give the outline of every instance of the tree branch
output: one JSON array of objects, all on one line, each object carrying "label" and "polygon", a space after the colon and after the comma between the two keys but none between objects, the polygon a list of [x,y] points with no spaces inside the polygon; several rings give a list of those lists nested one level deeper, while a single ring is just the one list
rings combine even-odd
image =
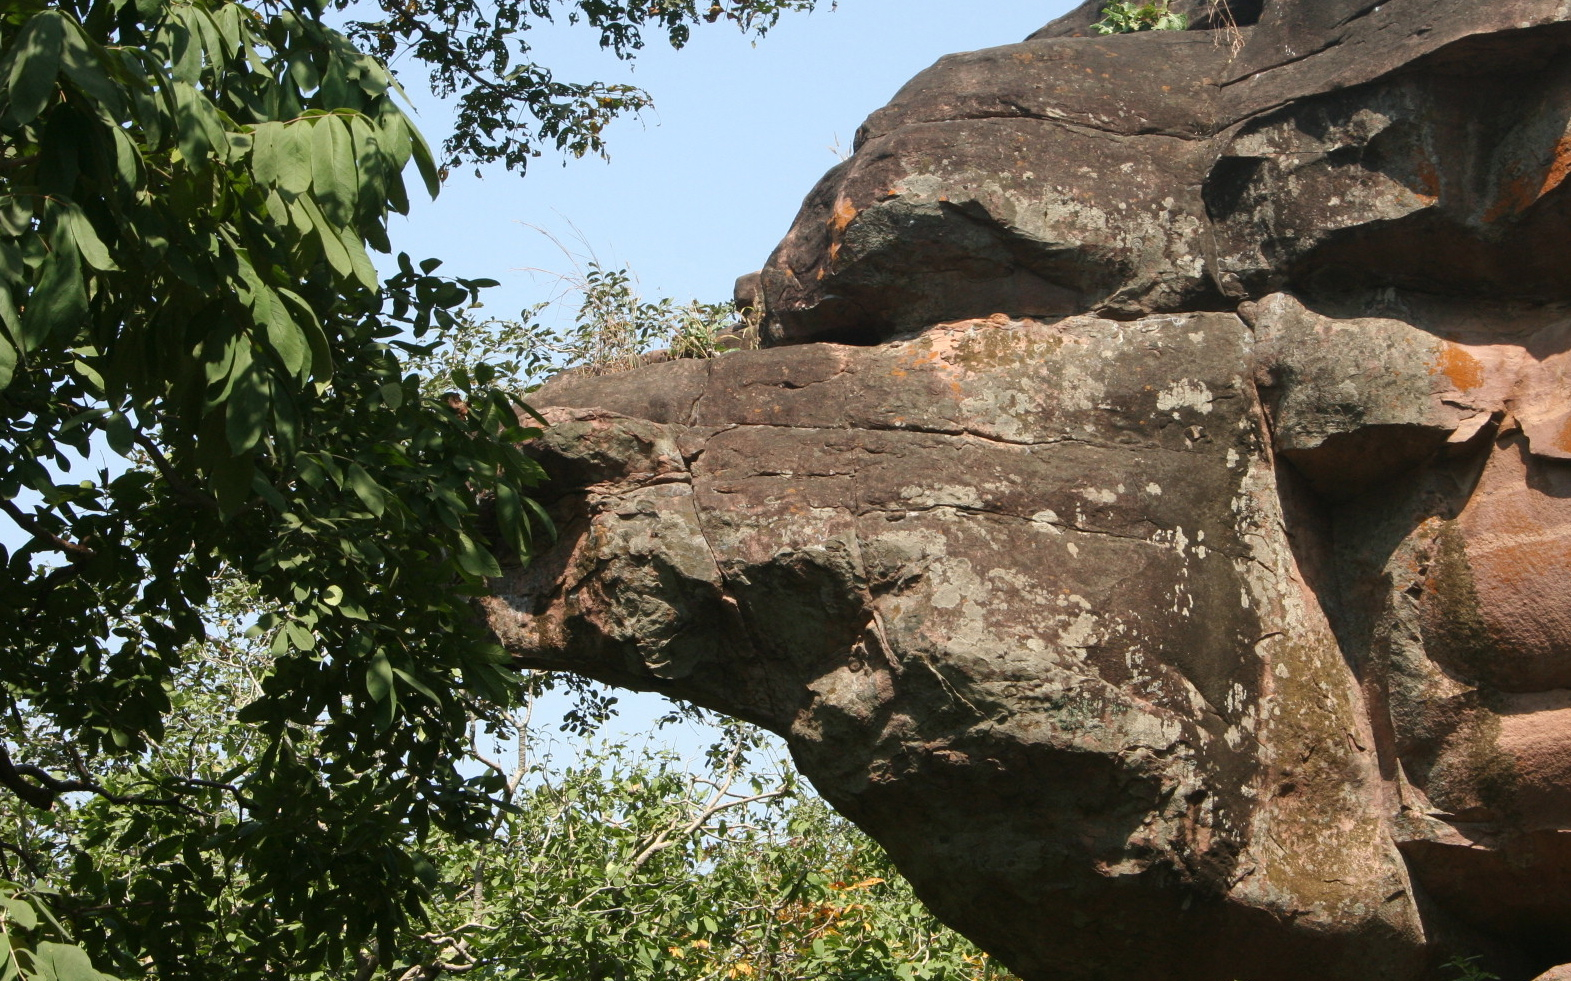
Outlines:
[{"label": "tree branch", "polygon": [[742,740],[738,739],[726,761],[723,781],[717,784],[711,781],[701,780],[694,783],[706,783],[715,789],[710,799],[683,828],[669,827],[661,831],[634,857],[629,867],[629,874],[636,872],[658,853],[698,832],[717,814],[730,809],[782,796],[788,792],[783,787],[761,794],[739,797],[730,794],[730,789],[738,774],[738,761],[743,748]]},{"label": "tree branch", "polygon": [[71,780],[65,781],[59,780],[40,768],[32,765],[14,766],[6,745],[0,742],[0,783],[9,789],[26,804],[41,810],[51,810],[56,799],[62,793],[89,789],[77,781]]},{"label": "tree branch", "polygon": [[219,507],[213,499],[192,487],[183,480],[159,447],[153,440],[142,432],[133,430],[132,439],[148,456],[167,484],[179,497],[208,511],[216,511]]},{"label": "tree branch", "polygon": [[10,500],[0,500],[0,507],[16,524],[35,538],[52,543],[57,548],[69,555],[86,558],[95,556],[96,552],[90,547],[64,539],[48,531],[32,516],[23,511]]},{"label": "tree branch", "polygon": [[43,874],[29,851],[11,842],[0,840],[0,850],[11,852],[17,856],[26,867],[35,880],[43,878]]},{"label": "tree branch", "polygon": [[92,779],[79,755],[72,751],[79,779],[59,779],[40,767],[28,764],[18,765],[14,764],[5,745],[0,742],[0,784],[9,789],[26,804],[40,810],[52,810],[53,805],[61,794],[77,792],[91,793],[117,805],[141,805],[178,808],[194,815],[201,815],[200,811],[184,803],[177,792],[172,796],[157,798],[144,795],[123,795],[113,793]]}]

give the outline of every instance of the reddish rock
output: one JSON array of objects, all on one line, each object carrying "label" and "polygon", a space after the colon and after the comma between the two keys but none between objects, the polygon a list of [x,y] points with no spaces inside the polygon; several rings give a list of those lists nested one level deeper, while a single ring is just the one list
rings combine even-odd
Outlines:
[{"label": "reddish rock", "polygon": [[1559,0],[1268,0],[1232,5],[1239,30],[1087,37],[1095,5],[1084,6],[1024,43],[942,59],[865,123],[853,158],[826,176],[759,277],[738,290],[766,306],[766,349],[552,382],[533,397],[554,425],[536,445],[562,537],[540,560],[497,581],[485,613],[516,661],[691,699],[778,731],[823,796],[881,841],[932,909],[1031,981],[1148,977],[1162,981],[1442,981],[1459,954],[1509,981],[1553,978],[1571,958],[1571,289],[1566,147],[1571,145],[1571,11]]}]

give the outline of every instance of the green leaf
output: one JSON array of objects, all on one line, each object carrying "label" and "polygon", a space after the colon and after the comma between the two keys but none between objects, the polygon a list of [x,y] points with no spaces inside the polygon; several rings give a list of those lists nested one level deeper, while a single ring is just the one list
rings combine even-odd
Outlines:
[{"label": "green leaf", "polygon": [[62,63],[66,76],[89,97],[99,111],[100,117],[111,123],[125,115],[126,102],[121,89],[107,73],[100,57],[100,49],[94,45],[79,25],[68,21],[65,26]]},{"label": "green leaf", "polygon": [[309,93],[317,89],[320,84],[320,74],[308,53],[303,51],[295,54],[291,57],[289,68],[290,77],[303,93]]},{"label": "green leaf", "polygon": [[114,138],[117,176],[120,183],[119,189],[124,197],[130,197],[142,186],[144,170],[143,159],[139,150],[127,132],[119,126],[108,127]]},{"label": "green leaf", "polygon": [[290,376],[303,379],[308,373],[313,360],[307,335],[289,314],[288,307],[268,288],[262,295],[267,298],[265,313],[265,335],[269,345],[282,362]]},{"label": "green leaf", "polygon": [[520,557],[529,556],[529,538],[527,520],[524,514],[520,493],[508,483],[499,483],[496,488],[496,513],[499,525],[507,542]]},{"label": "green leaf", "polygon": [[312,159],[312,137],[314,126],[304,121],[281,124],[281,131],[275,138],[273,167],[276,171],[277,187],[292,195],[303,195],[311,188],[313,174]]},{"label": "green leaf", "polygon": [[315,234],[322,247],[324,255],[330,265],[339,276],[348,278],[354,275],[354,265],[340,235],[340,229],[326,217],[311,196],[302,196],[298,203],[308,216]]},{"label": "green leaf", "polygon": [[311,376],[318,381],[325,382],[333,376],[333,360],[330,345],[319,319],[310,305],[298,294],[286,289],[278,289],[278,294],[296,309],[298,316],[295,321],[302,331],[308,343],[311,354]]},{"label": "green leaf", "polygon": [[35,350],[56,331],[74,336],[85,320],[88,312],[87,295],[73,236],[66,234],[57,234],[52,237],[53,250],[42,261],[37,284],[27,302],[21,318],[21,340],[24,351]]},{"label": "green leaf", "polygon": [[211,138],[210,125],[206,117],[214,109],[206,97],[187,82],[176,81],[171,85],[176,102],[176,109],[178,146],[187,166],[198,172],[204,172],[210,163],[210,155],[215,147],[215,141]]},{"label": "green leaf", "polygon": [[24,929],[29,930],[35,929],[38,924],[38,917],[31,904],[15,895],[8,897],[0,897],[0,908],[3,908],[8,919]]},{"label": "green leaf", "polygon": [[256,474],[254,459],[251,454],[247,453],[222,460],[212,469],[209,479],[210,488],[223,514],[233,516],[245,507],[251,499],[251,490]]},{"label": "green leaf", "polygon": [[280,175],[282,144],[288,137],[286,124],[272,121],[255,124],[251,132],[252,139],[250,153],[252,174],[258,184],[267,187],[279,184]]},{"label": "green leaf", "polygon": [[347,468],[346,475],[350,487],[372,513],[379,517],[384,514],[387,504],[387,493],[359,463],[353,463]]},{"label": "green leaf", "polygon": [[458,564],[462,570],[472,576],[493,578],[502,575],[500,567],[491,552],[477,545],[469,535],[459,531],[459,548],[456,556]]},{"label": "green leaf", "polygon": [[379,285],[379,279],[374,266],[371,262],[358,232],[351,226],[345,226],[341,231],[341,240],[349,258],[353,275],[356,281],[368,291],[375,291]]},{"label": "green leaf", "polygon": [[41,981],[104,981],[105,977],[94,968],[86,952],[81,947],[45,941],[36,944],[34,955],[37,972]]},{"label": "green leaf", "polygon": [[[0,196],[0,235],[11,237],[19,237],[30,230],[33,211],[31,200],[13,195]],[[8,262],[6,272],[8,278],[15,279],[19,270],[13,267],[13,263]],[[5,243],[12,248],[16,247],[10,243]]]},{"label": "green leaf", "polygon": [[379,649],[373,657],[366,674],[366,685],[368,693],[374,702],[381,703],[393,694],[394,670],[387,657],[386,652]]},{"label": "green leaf", "polygon": [[62,216],[63,228],[71,235],[77,249],[82,257],[91,267],[100,271],[118,271],[119,267],[115,263],[93,225],[79,207],[74,204],[66,204]]},{"label": "green leaf", "polygon": [[0,392],[4,391],[9,385],[13,377],[18,360],[18,352],[6,336],[4,331],[0,331]]},{"label": "green leaf", "polygon": [[13,127],[25,126],[39,116],[55,91],[63,53],[65,16],[60,10],[47,10],[32,17],[22,29],[14,44],[10,57],[11,62],[7,80],[10,105],[4,118]]},{"label": "green leaf", "polygon": [[409,144],[418,169],[431,198],[438,198],[441,186],[441,175],[437,168],[430,148],[421,134],[411,126],[405,128],[409,136]]},{"label": "green leaf", "polygon": [[402,679],[408,686],[423,695],[434,703],[441,704],[442,700],[433,690],[408,671],[394,668],[394,672],[398,678]]},{"label": "green leaf", "polygon": [[308,651],[315,649],[316,645],[316,639],[313,633],[301,624],[292,621],[285,624],[284,629],[290,642],[297,650]]},{"label": "green leaf", "polygon": [[112,451],[123,457],[130,457],[135,447],[131,422],[122,412],[111,412],[105,419],[104,430],[107,441]]},{"label": "green leaf", "polygon": [[[235,377],[226,408],[226,432],[231,452],[237,456],[248,453],[261,442],[271,412],[272,394],[271,385],[264,370],[253,361]],[[250,480],[247,476],[244,487],[249,490]]]},{"label": "green leaf", "polygon": [[336,226],[343,227],[352,225],[359,189],[358,169],[347,121],[335,115],[318,117],[314,124],[312,156],[312,189],[321,206],[321,210]]}]

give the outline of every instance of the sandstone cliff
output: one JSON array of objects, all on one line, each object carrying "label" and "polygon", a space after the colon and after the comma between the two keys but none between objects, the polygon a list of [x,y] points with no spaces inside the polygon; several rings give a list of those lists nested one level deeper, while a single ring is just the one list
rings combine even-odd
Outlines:
[{"label": "sandstone cliff", "polygon": [[[695,700],[779,731],[820,792],[884,844],[933,909],[1029,980],[1364,981],[1438,979],[1449,956],[1479,953],[1508,981],[1522,981],[1571,960],[1571,243],[1571,5],[1560,0],[1234,0],[1229,30],[1087,38],[1092,2],[1020,44],[943,58],[864,124],[853,157],[824,177],[757,281],[767,310],[766,349],[548,385],[534,399],[554,425],[539,445],[562,534],[551,553],[497,582],[487,615],[520,665],[568,670]],[[1222,22],[1195,0],[1199,28]]]}]

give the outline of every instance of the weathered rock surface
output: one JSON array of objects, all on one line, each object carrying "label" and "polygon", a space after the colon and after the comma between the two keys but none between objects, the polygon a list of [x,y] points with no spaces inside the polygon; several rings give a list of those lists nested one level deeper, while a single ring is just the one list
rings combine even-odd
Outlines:
[{"label": "weathered rock surface", "polygon": [[1216,308],[1220,295],[1236,300],[1284,289],[1399,287],[1571,299],[1570,249],[1557,232],[1571,216],[1571,194],[1561,188],[1571,168],[1571,66],[1563,0],[1274,1],[1252,23],[1241,5],[1238,51],[1223,31],[1155,32],[1113,37],[1064,37],[1087,23],[1086,6],[1025,43],[946,57],[914,80],[860,128],[856,156],[824,177],[762,273],[777,343],[821,339],[865,342],[942,320],[991,315],[1063,316],[1093,310],[1116,316]]},{"label": "weathered rock surface", "polygon": [[1025,43],[943,59],[864,125],[855,156],[824,179],[760,277],[738,288],[767,307],[770,347],[602,378],[560,378],[533,397],[553,425],[537,446],[562,534],[552,551],[497,581],[486,614],[520,665],[568,670],[695,700],[779,731],[822,794],[884,844],[932,908],[1030,980],[1147,978],[1180,981],[1433,981],[1451,956],[1478,954],[1507,981],[1558,978],[1571,958],[1571,294],[1566,147],[1571,147],[1571,5],[1545,0],[1271,0],[1233,5],[1243,45],[1217,43],[1218,31],[1082,38],[1096,11],[1088,4]]}]

